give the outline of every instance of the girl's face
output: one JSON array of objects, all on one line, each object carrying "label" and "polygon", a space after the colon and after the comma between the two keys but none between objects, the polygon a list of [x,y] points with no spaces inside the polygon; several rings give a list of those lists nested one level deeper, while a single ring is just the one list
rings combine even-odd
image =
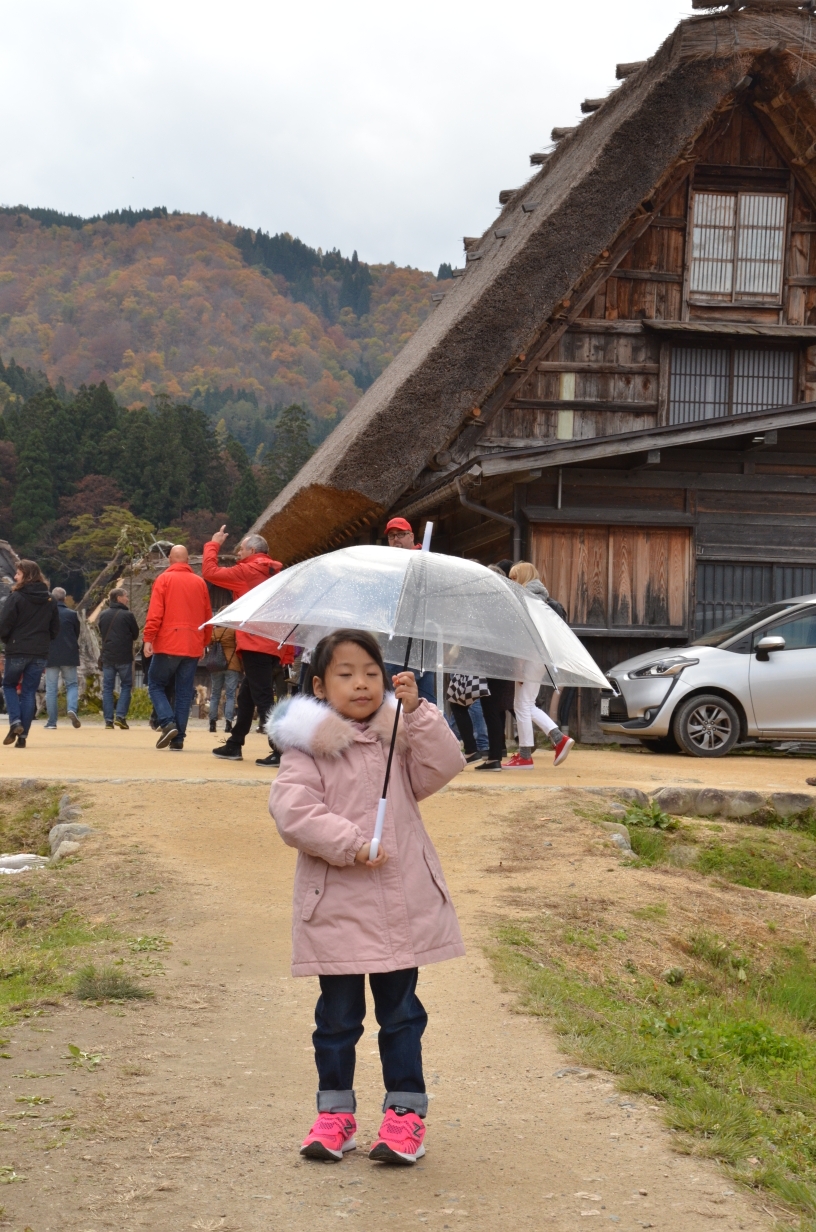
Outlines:
[{"label": "girl's face", "polygon": [[343,642],[337,646],[324,678],[314,677],[313,682],[314,695],[321,700],[325,700],[341,715],[354,721],[363,721],[376,712],[382,704],[385,690],[382,673],[378,665],[362,647],[350,642]]}]

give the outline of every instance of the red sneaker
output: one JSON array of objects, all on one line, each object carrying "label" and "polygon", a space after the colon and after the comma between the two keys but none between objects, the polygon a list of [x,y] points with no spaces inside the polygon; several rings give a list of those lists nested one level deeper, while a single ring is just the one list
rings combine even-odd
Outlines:
[{"label": "red sneaker", "polygon": [[412,1111],[400,1115],[390,1108],[386,1112],[378,1136],[369,1153],[370,1159],[387,1163],[403,1165],[412,1165],[426,1153],[423,1143],[425,1132],[424,1121]]},{"label": "red sneaker", "polygon": [[530,769],[534,768],[534,762],[532,758],[523,758],[519,753],[515,753],[508,761],[502,763],[502,768],[513,769]]},{"label": "red sneaker", "polygon": [[575,743],[573,739],[564,735],[555,747],[554,765],[557,766],[565,761],[571,749]]},{"label": "red sneaker", "polygon": [[356,1149],[355,1133],[357,1128],[355,1117],[349,1113],[320,1113],[300,1149],[300,1155],[308,1158],[327,1161],[340,1161],[346,1152]]}]

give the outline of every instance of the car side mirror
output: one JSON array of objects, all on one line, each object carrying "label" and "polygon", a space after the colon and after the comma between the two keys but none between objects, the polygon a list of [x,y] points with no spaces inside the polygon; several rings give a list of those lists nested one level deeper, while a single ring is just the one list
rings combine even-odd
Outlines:
[{"label": "car side mirror", "polygon": [[769,661],[770,652],[784,650],[786,644],[785,640],[782,636],[774,635],[761,638],[756,645],[756,660],[764,662]]}]

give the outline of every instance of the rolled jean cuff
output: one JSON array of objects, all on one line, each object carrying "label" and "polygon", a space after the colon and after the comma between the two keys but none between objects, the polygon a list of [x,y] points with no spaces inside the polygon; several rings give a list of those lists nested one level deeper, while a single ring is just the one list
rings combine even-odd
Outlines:
[{"label": "rolled jean cuff", "polygon": [[357,1104],[355,1090],[337,1091],[325,1091],[319,1090],[317,1094],[317,1113],[356,1113]]},{"label": "rolled jean cuff", "polygon": [[389,1108],[400,1107],[408,1108],[422,1119],[427,1118],[428,1106],[428,1095],[424,1093],[410,1092],[390,1092],[385,1095],[382,1111],[386,1112]]}]

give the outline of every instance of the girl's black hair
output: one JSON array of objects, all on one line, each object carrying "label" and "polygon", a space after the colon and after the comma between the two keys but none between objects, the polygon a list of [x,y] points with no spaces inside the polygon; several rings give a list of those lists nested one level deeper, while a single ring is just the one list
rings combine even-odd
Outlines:
[{"label": "girl's black hair", "polygon": [[371,656],[380,670],[386,692],[393,687],[387,675],[381,650],[379,644],[371,634],[353,629],[340,629],[322,639],[315,648],[303,682],[303,693],[308,696],[314,696],[313,681],[316,676],[324,682],[326,672],[338,647],[344,643],[353,643]]}]

